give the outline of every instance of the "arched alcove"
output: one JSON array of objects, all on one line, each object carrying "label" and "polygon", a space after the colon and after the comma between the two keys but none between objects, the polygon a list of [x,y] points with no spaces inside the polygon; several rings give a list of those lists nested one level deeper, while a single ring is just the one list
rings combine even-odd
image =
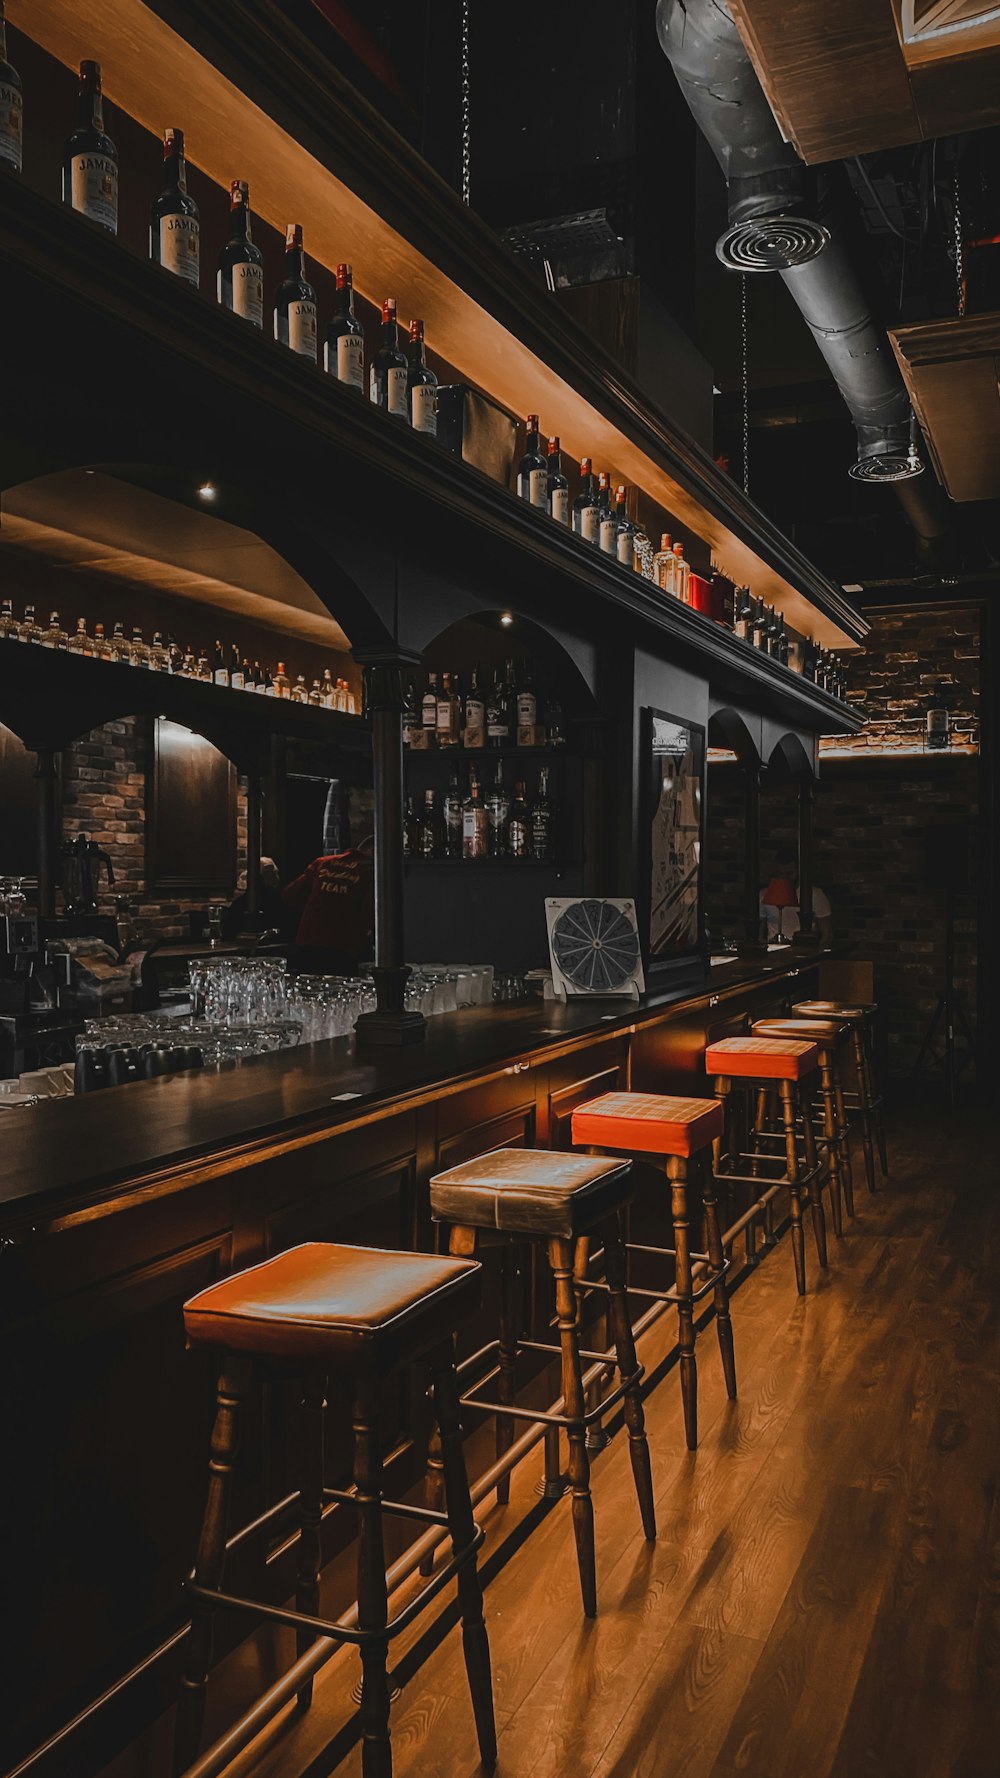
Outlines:
[{"label": "arched alcove", "polygon": [[759,747],[741,712],[727,705],[713,712],[708,722],[708,752],[705,893],[706,920],[712,953],[719,954],[725,942],[741,937],[744,912],[746,817],[746,771],[758,773],[761,765]]},{"label": "arched alcove", "polygon": [[767,781],[779,782],[790,780],[796,782],[812,782],[816,775],[812,758],[799,735],[791,731],[781,736],[772,748],[766,762]]}]

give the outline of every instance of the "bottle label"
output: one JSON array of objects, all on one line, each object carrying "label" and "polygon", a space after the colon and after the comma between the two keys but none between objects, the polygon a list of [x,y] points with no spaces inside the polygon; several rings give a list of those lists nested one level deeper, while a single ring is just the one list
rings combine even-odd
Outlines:
[{"label": "bottle label", "polygon": [[23,105],[22,94],[18,89],[5,82],[0,82],[0,161],[6,162],[19,172],[22,164],[22,137]]},{"label": "bottle label", "polygon": [[600,510],[595,504],[577,510],[574,514],[574,530],[587,541],[594,543],[599,542]]},{"label": "bottle label", "polygon": [[[259,263],[240,262],[232,266],[232,311],[259,328],[263,328],[263,301],[264,289],[263,268]],[[220,272],[220,300],[222,300],[221,277]]]},{"label": "bottle label", "polygon": [[487,736],[494,740],[506,739],[509,732],[508,726],[501,716],[495,714],[490,717],[487,727]]},{"label": "bottle label", "polygon": [[159,218],[159,255],[161,265],[168,271],[185,279],[196,287],[199,283],[200,263],[200,221],[194,216],[176,213]]},{"label": "bottle label", "polygon": [[414,430],[436,437],[437,433],[437,386],[433,384],[416,384],[411,391],[411,422]]},{"label": "bottle label", "polygon": [[105,154],[89,152],[73,156],[70,171],[70,191],[72,208],[116,234],[118,214],[118,168],[116,162]]},{"label": "bottle label", "polygon": [[532,469],[528,476],[528,501],[533,506],[547,510],[549,505],[548,492],[548,474],[547,469]]},{"label": "bottle label", "polygon": [[403,418],[408,418],[407,401],[408,370],[404,367],[389,367],[386,381],[387,409],[390,414]]},{"label": "bottle label", "polygon": [[363,390],[364,341],[361,335],[342,334],[337,337],[336,348],[336,376],[339,381],[359,390]]},{"label": "bottle label", "polygon": [[617,538],[617,558],[620,563],[628,567],[634,567],[634,547],[632,534],[626,531],[619,531]]},{"label": "bottle label", "polygon": [[315,302],[307,300],[293,300],[288,303],[288,344],[293,352],[309,357],[315,362],[317,357],[317,308]]},{"label": "bottle label", "polygon": [[599,530],[599,540],[601,549],[607,553],[615,554],[617,545],[617,519],[613,516],[606,515],[601,518]]},{"label": "bottle label", "polygon": [[931,710],[927,712],[926,725],[928,736],[946,736],[949,728],[949,714],[947,710]]},{"label": "bottle label", "polygon": [[530,691],[522,691],[517,698],[517,721],[518,727],[533,727],[537,719],[537,701],[535,693]]},{"label": "bottle label", "polygon": [[485,706],[483,701],[477,698],[469,698],[466,702],[465,720],[467,728],[482,729],[485,721]]},{"label": "bottle label", "polygon": [[436,710],[436,727],[439,732],[450,732],[452,724],[452,715],[450,701],[444,700],[438,702]]},{"label": "bottle label", "polygon": [[213,676],[215,684],[224,686],[229,684],[229,675],[228,670],[224,667],[220,667],[215,669]]},{"label": "bottle label", "polygon": [[554,488],[551,493],[550,506],[551,517],[565,526],[569,523],[570,504],[569,499],[569,492],[568,488]]},{"label": "bottle label", "polygon": [[551,824],[549,811],[544,809],[537,809],[532,812],[532,830],[533,850],[536,858],[543,859],[548,856],[550,839]]},{"label": "bottle label", "polygon": [[233,689],[244,689],[246,681],[242,668],[238,669],[235,668],[231,671],[229,683]]}]

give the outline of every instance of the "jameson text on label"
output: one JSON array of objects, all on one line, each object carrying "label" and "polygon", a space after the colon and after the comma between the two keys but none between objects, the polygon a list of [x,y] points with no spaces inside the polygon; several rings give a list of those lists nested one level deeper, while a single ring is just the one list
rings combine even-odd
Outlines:
[{"label": "jameson text on label", "polygon": [[569,515],[569,489],[554,489],[551,498],[551,507],[552,517],[562,524],[568,523]]},{"label": "jameson text on label", "polygon": [[387,404],[389,413],[407,418],[407,387],[408,373],[406,367],[390,367],[387,374]]},{"label": "jameson text on label", "polygon": [[160,218],[160,260],[165,269],[195,285],[199,283],[200,255],[200,226],[196,217],[176,213]]},{"label": "jameson text on label", "polygon": [[529,472],[529,501],[531,505],[548,509],[548,469],[542,469],[534,469]]},{"label": "jameson text on label", "polygon": [[263,326],[263,271],[261,266],[248,263],[239,263],[232,268],[232,291],[234,312],[259,327]]},{"label": "jameson text on label", "polygon": [[342,335],[337,338],[336,359],[336,373],[339,381],[359,389],[363,388],[364,343],[362,337],[357,335]]},{"label": "jameson text on label", "polygon": [[74,157],[71,164],[71,198],[72,208],[116,233],[118,206],[118,169],[116,163],[104,154],[86,153]]},{"label": "jameson text on label", "polygon": [[317,312],[315,303],[308,301],[291,301],[288,307],[288,344],[294,352],[316,359],[317,349]]},{"label": "jameson text on label", "polygon": [[22,163],[22,95],[15,88],[0,82],[0,159],[5,161],[19,171]]},{"label": "jameson text on label", "polygon": [[435,436],[437,432],[437,390],[434,384],[415,385],[411,393],[412,425],[415,430]]}]

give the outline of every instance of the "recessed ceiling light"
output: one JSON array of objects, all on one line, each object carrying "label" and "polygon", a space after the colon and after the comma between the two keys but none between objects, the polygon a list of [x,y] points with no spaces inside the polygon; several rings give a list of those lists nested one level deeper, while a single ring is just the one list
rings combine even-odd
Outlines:
[{"label": "recessed ceiling light", "polygon": [[198,493],[203,500],[210,501],[216,499],[217,490],[214,484],[208,481],[199,486]]},{"label": "recessed ceiling light", "polygon": [[513,623],[513,618],[512,614],[508,612],[503,612],[500,617],[500,622],[503,627],[510,627]]}]

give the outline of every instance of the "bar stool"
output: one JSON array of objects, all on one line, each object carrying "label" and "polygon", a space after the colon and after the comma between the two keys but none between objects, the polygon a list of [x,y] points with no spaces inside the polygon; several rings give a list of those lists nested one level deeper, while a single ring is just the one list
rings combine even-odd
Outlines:
[{"label": "bar stool", "polygon": [[[643,1370],[636,1357],[625,1288],[625,1256],[618,1215],[631,1196],[631,1164],[553,1151],[498,1149],[433,1177],[429,1186],[433,1220],[450,1225],[449,1247],[453,1256],[473,1256],[483,1243],[529,1243],[545,1256],[554,1281],[559,1345],[520,1339],[508,1290],[501,1293],[499,1337],[463,1362],[460,1373],[496,1355],[496,1368],[460,1397],[462,1405],[485,1410],[497,1416],[497,1454],[509,1448],[511,1422],[518,1419],[567,1429],[573,1524],[584,1611],[589,1618],[597,1615],[596,1569],[587,1428],[619,1400],[623,1400],[634,1481],[645,1538],[655,1540],[655,1517],[650,1464],[640,1387]],[[619,1383],[594,1409],[586,1409],[581,1359],[610,1362],[613,1354],[584,1351],[579,1342],[579,1300],[575,1282],[582,1243],[598,1229],[603,1234],[611,1331]],[[563,1409],[549,1412],[518,1407],[515,1400],[516,1361],[519,1349],[561,1356]],[[498,1378],[499,1401],[477,1393],[492,1375]],[[433,1469],[428,1470],[428,1495],[432,1501],[436,1484]]]},{"label": "bar stool", "polygon": [[[181,1774],[196,1756],[201,1734],[215,1608],[222,1606],[296,1628],[299,1656],[320,1636],[358,1645],[362,1663],[363,1772],[366,1778],[391,1778],[387,1646],[453,1577],[457,1581],[466,1665],[483,1763],[493,1768],[496,1746],[489,1651],[476,1558],[484,1534],[473,1517],[462,1446],[453,1337],[457,1325],[480,1306],[481,1266],[438,1256],[310,1242],[214,1284],[184,1305],[187,1343],[220,1352],[216,1421],[212,1437],[209,1489],[195,1568],[185,1584],[193,1602],[175,1736],[174,1771]],[[227,1535],[239,1426],[251,1360],[303,1378],[303,1460],[298,1499],[300,1525],[295,1611],[231,1595],[222,1588],[226,1556],[286,1511],[296,1497],[280,1502],[234,1536]],[[437,1513],[383,1499],[377,1399],[385,1381],[405,1363],[422,1358],[430,1365],[444,1472],[446,1512]],[[389,1621],[383,1535],[383,1511],[449,1528],[451,1559],[394,1620]],[[349,1505],[359,1513],[357,1625],[318,1617],[322,1509],[329,1500]],[[326,1382],[334,1374],[351,1397],[354,1436],[353,1489],[345,1491],[324,1487],[323,1436]],[[311,1679],[298,1692],[300,1707],[310,1703]]]},{"label": "bar stool", "polygon": [[[663,1157],[671,1191],[671,1212],[675,1244],[673,1248],[627,1247],[631,1250],[675,1258],[675,1283],[669,1291],[629,1287],[630,1294],[677,1305],[680,1379],[687,1449],[697,1449],[697,1376],[693,1306],[711,1291],[714,1295],[717,1331],[728,1397],[735,1400],[737,1392],[733,1335],[726,1280],[729,1265],[723,1246],[713,1172],[709,1157],[712,1142],[722,1133],[724,1118],[720,1101],[625,1092],[609,1093],[576,1107],[571,1115],[573,1144],[593,1152],[644,1153]],[[702,1167],[702,1197],[707,1253],[691,1251],[688,1193],[689,1161],[701,1157],[708,1163]],[[708,1267],[708,1277],[695,1289],[693,1265]]]},{"label": "bar stool", "polygon": [[847,1108],[858,1112],[861,1120],[867,1182],[870,1194],[877,1192],[874,1150],[877,1144],[880,1169],[884,1179],[888,1179],[889,1172],[882,1114],[882,1098],[876,1088],[874,1066],[873,1021],[878,1009],[873,1002],[800,1001],[793,1008],[794,1016],[832,1018],[848,1023],[851,1030],[856,1090],[846,1095]]},{"label": "bar stool", "polygon": [[850,1026],[842,1020],[791,1017],[756,1020],[751,1027],[753,1035],[772,1038],[791,1038],[815,1042],[819,1052],[820,1093],[822,1104],[823,1142],[828,1155],[834,1228],[839,1239],[843,1233],[843,1203],[849,1216],[854,1218],[853,1178],[847,1117],[842,1082],[841,1053],[850,1040]]},{"label": "bar stool", "polygon": [[[793,1262],[798,1293],[805,1294],[806,1280],[802,1210],[804,1201],[810,1205],[820,1267],[828,1265],[825,1220],[821,1196],[823,1179],[812,1126],[800,1084],[819,1068],[819,1053],[815,1043],[800,1040],[742,1036],[723,1039],[705,1048],[705,1071],[715,1078],[715,1094],[726,1103],[733,1088],[766,1092],[777,1088],[781,1102],[786,1154],[784,1173],[777,1177],[762,1176],[759,1170],[769,1158],[748,1154],[755,1170],[747,1175],[723,1164],[723,1142],[720,1136],[712,1146],[717,1181],[727,1186],[734,1182],[755,1187],[760,1194],[757,1202],[761,1215],[780,1189],[788,1188],[790,1201]],[[801,1122],[806,1167],[799,1165],[797,1126]]]}]

